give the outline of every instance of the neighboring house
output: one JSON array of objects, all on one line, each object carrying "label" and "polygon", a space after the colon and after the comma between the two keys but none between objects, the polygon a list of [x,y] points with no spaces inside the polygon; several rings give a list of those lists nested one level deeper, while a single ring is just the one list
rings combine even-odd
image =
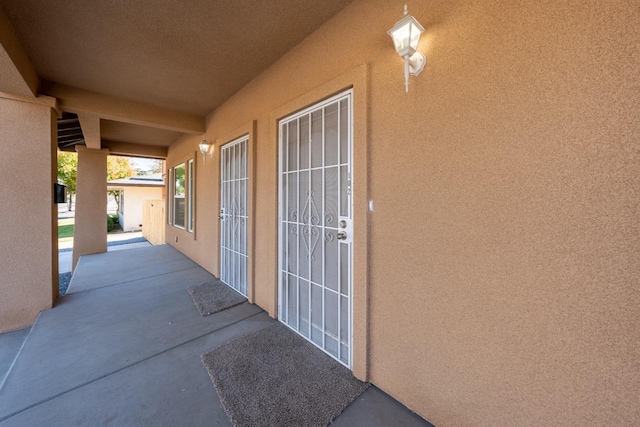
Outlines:
[{"label": "neighboring house", "polygon": [[143,218],[143,202],[147,200],[163,200],[163,194],[164,182],[161,174],[153,174],[151,175],[139,176],[120,179],[107,182],[107,190],[112,191],[119,191],[119,220],[122,230],[126,232],[138,231],[142,230]]},{"label": "neighboring house", "polygon": [[[308,0],[164,2],[92,2],[73,7],[68,2],[0,1],[0,97],[0,164],[4,221],[0,221],[0,332],[25,327],[56,300],[57,271],[56,218],[52,212],[52,188],[55,177],[55,148],[78,151],[76,222],[73,257],[106,251],[106,159],[108,154],[165,158],[167,169],[165,241],[348,367],[359,379],[368,380],[438,426],[638,425],[640,370],[640,9],[637,1],[435,0],[409,2],[409,11],[426,29],[417,49],[427,57],[426,68],[405,87],[405,63],[386,32],[403,16],[404,0]],[[204,136],[214,147],[214,157],[203,157],[198,148]]]}]

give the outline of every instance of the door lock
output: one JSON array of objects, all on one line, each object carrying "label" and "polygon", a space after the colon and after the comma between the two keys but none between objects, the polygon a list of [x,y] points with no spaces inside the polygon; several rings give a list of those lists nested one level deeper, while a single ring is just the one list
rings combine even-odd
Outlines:
[{"label": "door lock", "polygon": [[354,235],[353,230],[353,223],[351,218],[347,216],[340,216],[338,219],[338,227],[337,240],[342,241],[342,243],[351,243]]}]

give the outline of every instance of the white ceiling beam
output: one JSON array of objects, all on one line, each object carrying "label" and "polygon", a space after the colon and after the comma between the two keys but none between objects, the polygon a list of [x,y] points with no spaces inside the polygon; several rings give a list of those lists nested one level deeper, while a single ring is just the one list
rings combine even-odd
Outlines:
[{"label": "white ceiling beam", "polygon": [[55,83],[48,82],[43,85],[42,92],[57,99],[62,110],[78,114],[87,113],[95,115],[99,118],[190,134],[203,134],[205,130],[205,117],[148,105],[116,97],[105,95]]},{"label": "white ceiling beam", "polygon": [[36,96],[40,84],[40,80],[35,68],[29,59],[20,42],[13,26],[0,6],[0,91],[12,94],[27,96]]}]

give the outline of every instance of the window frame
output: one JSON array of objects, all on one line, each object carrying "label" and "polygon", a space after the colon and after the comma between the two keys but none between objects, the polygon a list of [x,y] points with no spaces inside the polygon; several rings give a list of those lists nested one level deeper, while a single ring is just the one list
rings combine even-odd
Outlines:
[{"label": "window frame", "polygon": [[[168,179],[167,184],[167,224],[181,230],[194,234],[195,228],[195,178],[196,180],[195,162],[193,156],[176,163],[173,167],[169,168],[167,172]],[[184,194],[176,194],[176,169],[184,167]],[[184,220],[183,224],[176,223],[177,216],[176,201],[180,199],[184,199]]]},{"label": "window frame", "polygon": [[185,196],[187,197],[186,202],[186,228],[188,232],[193,233],[195,228],[195,164],[194,159],[190,159],[186,162],[187,166],[186,174],[188,178],[186,179],[187,187]]},{"label": "window frame", "polygon": [[[187,165],[185,161],[173,167],[173,182],[174,190],[172,193],[172,204],[173,212],[172,225],[177,228],[182,229],[186,229],[187,205]],[[177,186],[178,172],[177,174],[178,169],[183,169],[182,177],[184,182],[183,182],[181,195],[177,193],[179,187]],[[183,210],[181,224],[177,222],[179,209],[177,207],[178,200],[182,200]]]},{"label": "window frame", "polygon": [[166,220],[168,225],[172,225],[172,219],[173,211],[172,207],[173,199],[172,195],[173,193],[173,168],[169,168],[167,171],[167,193],[166,191],[167,196],[166,205],[167,205],[166,209],[167,215]]}]

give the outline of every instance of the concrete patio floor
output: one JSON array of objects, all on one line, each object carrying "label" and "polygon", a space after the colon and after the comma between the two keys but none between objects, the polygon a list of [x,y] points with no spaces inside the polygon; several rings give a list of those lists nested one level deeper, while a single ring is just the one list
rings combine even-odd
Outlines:
[{"label": "concrete patio floor", "polygon": [[[185,288],[211,280],[214,276],[169,246],[161,245],[92,255],[81,258],[66,295],[55,308],[42,312],[32,328],[0,335],[0,427],[21,426],[147,426],[226,426],[230,423],[220,403],[217,393],[200,361],[201,354],[226,342],[261,329],[275,322],[258,306],[245,303],[207,317],[201,318]],[[426,426],[430,425],[373,385],[351,404],[332,424],[339,426]]]}]

